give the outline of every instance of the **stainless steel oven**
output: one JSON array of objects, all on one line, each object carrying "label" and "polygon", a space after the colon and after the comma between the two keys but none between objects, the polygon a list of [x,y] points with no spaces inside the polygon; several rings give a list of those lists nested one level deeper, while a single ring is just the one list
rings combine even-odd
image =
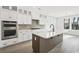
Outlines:
[{"label": "stainless steel oven", "polygon": [[1,28],[2,28],[1,32],[2,30],[2,40],[10,39],[18,37],[17,36],[17,22],[15,21],[3,21],[1,22],[2,26]]}]

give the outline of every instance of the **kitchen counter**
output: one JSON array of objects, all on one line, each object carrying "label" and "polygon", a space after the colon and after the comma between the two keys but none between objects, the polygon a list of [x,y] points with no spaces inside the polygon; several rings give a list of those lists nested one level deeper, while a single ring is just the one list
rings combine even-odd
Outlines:
[{"label": "kitchen counter", "polygon": [[62,34],[62,33],[55,32],[49,31],[40,31],[32,33],[34,34],[46,39],[56,36]]},{"label": "kitchen counter", "polygon": [[58,32],[54,32],[54,33],[50,31],[39,31],[32,33],[32,44],[33,52],[40,53],[44,53],[48,52],[61,42],[63,41],[63,33]]}]

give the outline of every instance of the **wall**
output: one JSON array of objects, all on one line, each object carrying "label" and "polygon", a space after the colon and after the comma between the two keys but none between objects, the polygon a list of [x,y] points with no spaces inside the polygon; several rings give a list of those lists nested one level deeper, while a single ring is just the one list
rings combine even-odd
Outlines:
[{"label": "wall", "polygon": [[55,31],[59,33],[63,33],[64,31],[64,22],[62,17],[58,17],[56,18],[55,27]]}]

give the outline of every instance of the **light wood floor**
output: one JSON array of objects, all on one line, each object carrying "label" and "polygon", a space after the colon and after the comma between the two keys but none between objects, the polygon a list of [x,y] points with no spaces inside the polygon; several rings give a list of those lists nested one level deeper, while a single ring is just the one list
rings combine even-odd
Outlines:
[{"label": "light wood floor", "polygon": [[79,37],[77,36],[68,35],[64,35],[63,40],[64,41],[59,44],[53,49],[48,53],[79,53]]},{"label": "light wood floor", "polygon": [[[62,42],[55,47],[55,48],[48,52],[51,53],[79,53],[79,37],[70,35],[64,35],[63,42]],[[8,47],[2,48],[0,48],[0,53],[32,53],[32,41],[28,41],[26,42],[25,42],[14,45]]]},{"label": "light wood floor", "polygon": [[28,42],[24,42],[14,45],[3,48],[0,48],[0,53],[32,53],[32,41],[26,41]]}]

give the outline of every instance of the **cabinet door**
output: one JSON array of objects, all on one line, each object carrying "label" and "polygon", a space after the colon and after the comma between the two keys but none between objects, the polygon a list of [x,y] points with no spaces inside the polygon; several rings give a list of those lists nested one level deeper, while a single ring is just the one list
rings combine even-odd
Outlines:
[{"label": "cabinet door", "polygon": [[24,24],[25,20],[24,18],[25,18],[22,14],[18,14],[17,20],[18,18],[18,24]]},{"label": "cabinet door", "polygon": [[40,39],[38,36],[34,35],[32,37],[32,44],[33,52],[39,52],[40,46],[39,47]]},{"label": "cabinet door", "polygon": [[41,25],[45,25],[45,19],[41,17],[40,18],[39,20],[41,21],[39,22]]},{"label": "cabinet door", "polygon": [[32,40],[32,32],[33,31],[29,30],[28,35],[28,39],[31,40]]},{"label": "cabinet door", "polygon": [[17,12],[10,10],[1,8],[3,9],[0,10],[1,12],[1,18],[4,19],[8,20],[9,21],[16,21],[17,19]]},{"label": "cabinet door", "polygon": [[28,23],[26,15],[23,15],[23,21],[22,19],[23,23],[24,24],[28,24]]},{"label": "cabinet door", "polygon": [[9,17],[10,21],[11,20],[17,21],[17,12],[15,11],[10,10]]},{"label": "cabinet door", "polygon": [[27,15],[26,24],[32,24],[32,19],[30,15]]},{"label": "cabinet door", "polygon": [[26,30],[24,31],[25,35],[24,33],[24,38],[27,42],[27,40],[31,40],[32,39],[32,35],[31,30]]},{"label": "cabinet door", "polygon": [[24,41],[30,40],[28,38],[28,32],[24,30],[24,36],[23,34],[24,38]]},{"label": "cabinet door", "polygon": [[39,10],[37,9],[33,9],[32,12],[32,19],[38,19],[39,21]]},{"label": "cabinet door", "polygon": [[18,24],[31,24],[32,22],[31,16],[23,14],[18,14]]},{"label": "cabinet door", "polygon": [[59,35],[58,36],[59,43],[63,41],[63,34],[61,34]]},{"label": "cabinet door", "polygon": [[24,40],[23,31],[24,30],[18,30],[18,41],[21,42]]},{"label": "cabinet door", "polygon": [[5,9],[1,9],[1,18],[4,19],[8,19],[9,17],[9,10]]}]

